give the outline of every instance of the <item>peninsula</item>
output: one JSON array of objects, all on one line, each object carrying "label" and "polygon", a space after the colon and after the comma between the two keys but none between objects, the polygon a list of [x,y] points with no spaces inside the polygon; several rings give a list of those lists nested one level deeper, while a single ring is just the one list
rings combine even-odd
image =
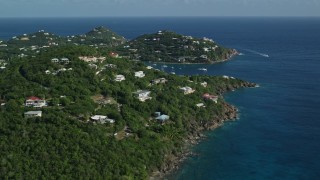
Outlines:
[{"label": "peninsula", "polygon": [[[30,35],[25,34],[0,43],[8,46],[0,46],[0,99],[1,107],[0,120],[1,166],[0,175],[1,179],[36,179],[40,178],[71,179],[87,178],[104,179],[147,179],[151,176],[160,175],[175,167],[180,158],[186,151],[186,146],[198,138],[202,131],[211,129],[220,125],[226,120],[236,118],[236,108],[225,102],[222,96],[224,92],[244,87],[252,87],[256,85],[230,76],[179,76],[165,73],[147,66],[142,61],[133,61],[121,55],[122,51],[116,51],[121,46],[128,46],[125,39],[109,31],[96,28],[84,37],[77,36],[66,38],[42,31]],[[212,41],[205,40],[209,45],[214,45]],[[227,51],[217,47],[216,51]],[[104,33],[111,34],[107,36],[100,36]],[[217,56],[207,54],[209,58]],[[220,57],[228,57],[227,53]],[[80,37],[86,39],[78,41]],[[162,32],[168,34],[172,32]]]},{"label": "peninsula", "polygon": [[195,38],[191,36],[186,36],[169,31],[158,31],[157,33],[151,34],[146,34],[126,43],[124,46],[120,46],[117,50],[123,55],[131,59],[134,59],[144,61],[165,62],[170,63],[213,63],[229,59],[238,53],[235,49],[229,49],[221,46],[217,44],[214,40],[207,38]]}]

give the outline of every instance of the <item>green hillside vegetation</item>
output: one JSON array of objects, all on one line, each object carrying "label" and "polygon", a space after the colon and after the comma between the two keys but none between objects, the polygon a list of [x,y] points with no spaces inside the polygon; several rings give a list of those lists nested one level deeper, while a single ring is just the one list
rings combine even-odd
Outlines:
[{"label": "green hillside vegetation", "polygon": [[[97,27],[85,34],[81,35],[77,35],[64,37],[60,36],[41,30],[35,33],[21,35],[13,37],[7,41],[3,41],[0,45],[0,58],[7,59],[16,57],[37,56],[40,52],[45,51],[47,48],[60,46],[71,45],[84,46],[82,45],[89,46],[99,48],[108,48],[118,46],[126,42],[125,38],[119,35],[104,27]],[[7,46],[1,46],[1,44],[5,44]]]},{"label": "green hillside vegetation", "polygon": [[[202,100],[202,94],[207,93],[215,95],[220,95],[225,91],[254,85],[238,79],[206,76],[184,76],[170,75],[163,72],[151,69],[147,69],[143,63],[130,61],[126,59],[108,57],[109,51],[83,46],[58,46],[42,51],[35,57],[29,57],[11,59],[5,69],[0,70],[0,100],[1,104],[0,123],[0,179],[7,179],[142,179],[147,179],[152,172],[159,170],[163,170],[170,157],[177,156],[184,150],[185,140],[199,133],[200,130],[207,129],[231,117],[232,113],[230,105],[226,104],[221,96],[217,103]],[[24,102],[28,96],[37,96],[47,100],[49,106],[40,108],[25,107]],[[94,123],[89,118],[94,115],[104,115],[115,120],[115,123],[108,123],[104,124]],[[151,91],[151,99],[141,102],[133,94],[139,89]],[[79,60],[79,56],[103,56],[108,58],[94,63],[86,62]],[[31,110],[42,110],[42,117],[25,118],[24,113]],[[163,123],[154,119],[153,114],[158,111],[171,117]],[[69,59],[70,63],[54,63],[50,59],[64,57]],[[178,88],[188,86],[194,89],[194,93],[186,95]],[[168,82],[151,85],[151,81],[158,78],[165,78]],[[117,83],[114,77],[119,74],[124,75],[126,80]],[[145,72],[145,77],[141,78],[134,77],[136,70]],[[208,83],[207,88],[199,84],[204,81]],[[205,107],[196,107],[197,103],[204,103]],[[106,103],[100,103],[106,99],[111,100]]]},{"label": "green hillside vegetation", "polygon": [[21,48],[25,47],[25,48],[33,46],[34,47],[39,47],[55,45],[65,45],[66,43],[66,39],[63,37],[56,35],[52,33],[46,32],[42,30],[41,30],[38,32],[30,34],[26,34],[14,37],[7,41],[7,45],[10,46]]},{"label": "green hillside vegetation", "polygon": [[89,45],[97,47],[114,47],[122,44],[126,42],[126,40],[125,38],[121,36],[102,26],[95,28],[92,30],[82,35],[72,36],[73,37],[68,37],[69,42],[70,42],[82,45]]},{"label": "green hillside vegetation", "polygon": [[175,63],[213,63],[218,61],[225,60],[230,58],[237,53],[234,49],[225,48],[215,43],[212,39],[204,38],[201,39],[188,36],[181,35],[174,32],[168,31],[160,31],[153,34],[146,34],[139,37],[118,48],[119,54],[123,56],[129,57],[133,59],[145,61],[168,62]]}]

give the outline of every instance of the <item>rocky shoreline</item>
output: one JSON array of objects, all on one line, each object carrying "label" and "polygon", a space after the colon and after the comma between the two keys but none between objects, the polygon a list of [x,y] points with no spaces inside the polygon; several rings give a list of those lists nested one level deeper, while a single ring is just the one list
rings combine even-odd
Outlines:
[{"label": "rocky shoreline", "polygon": [[[171,154],[166,156],[166,161],[162,167],[157,171],[151,173],[149,178],[150,180],[163,179],[171,173],[179,169],[182,163],[190,156],[197,155],[191,152],[191,147],[199,143],[206,136],[202,134],[202,132],[215,129],[223,125],[227,121],[235,121],[238,117],[238,110],[236,107],[225,102],[222,102],[224,107],[221,115],[213,117],[212,120],[206,123],[199,126],[194,127],[194,132],[188,136],[184,141],[184,146],[181,154],[177,155],[173,155]],[[225,92],[237,89],[244,87],[258,87],[255,83],[244,82],[239,85],[229,86],[225,89],[221,89],[221,94],[225,93]]]},{"label": "rocky shoreline", "polygon": [[[232,49],[231,53],[224,59],[212,61],[205,62],[201,63],[197,62],[198,63],[188,62],[174,62],[158,61],[144,61],[149,63],[164,64],[180,64],[178,65],[185,64],[214,64],[221,63],[227,61],[240,54],[236,49]],[[141,60],[137,60],[135,61],[139,61]]]}]

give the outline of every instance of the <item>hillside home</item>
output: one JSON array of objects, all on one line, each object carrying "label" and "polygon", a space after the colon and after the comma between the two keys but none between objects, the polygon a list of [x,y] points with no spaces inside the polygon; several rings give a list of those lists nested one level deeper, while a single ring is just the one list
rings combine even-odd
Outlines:
[{"label": "hillside home", "polygon": [[50,60],[52,61],[51,62],[55,63],[59,63],[59,59],[58,58],[54,58]]},{"label": "hillside home", "polygon": [[143,71],[139,71],[135,72],[135,77],[141,78],[146,76],[145,75]]},{"label": "hillside home", "polygon": [[19,39],[22,41],[28,41],[30,39],[27,37],[23,37]]},{"label": "hillside home", "polygon": [[203,81],[205,82],[199,83],[202,85],[200,86],[207,87],[207,82]]},{"label": "hillside home", "polygon": [[40,107],[40,108],[44,106],[47,106],[46,101],[46,100],[40,98],[35,96],[30,96],[32,97],[28,97],[25,102],[25,106],[30,107],[30,106],[33,107]]},{"label": "hillside home", "polygon": [[114,52],[110,52],[109,55],[114,58],[118,58],[119,56],[119,54]]},{"label": "hillside home", "polygon": [[109,123],[114,123],[115,121],[114,119],[110,119],[106,116],[100,115],[95,115],[90,118],[93,122],[94,122],[102,124],[104,124],[108,122]]},{"label": "hillside home", "polygon": [[205,93],[204,95],[203,93],[203,97],[202,95],[203,99],[207,100],[211,100],[215,102],[216,104],[218,100],[218,96],[210,95],[209,93]]},{"label": "hillside home", "polygon": [[117,75],[116,74],[115,81],[120,82],[125,80],[125,76],[123,75]]},{"label": "hillside home", "polygon": [[92,62],[97,63],[95,62],[101,61],[102,62],[106,60],[106,57],[102,57],[88,56],[79,56],[79,59],[86,62]]},{"label": "hillside home", "polygon": [[155,115],[155,119],[161,122],[162,123],[163,123],[171,118],[167,115],[163,114],[161,116],[161,112],[156,112],[154,113]]},{"label": "hillside home", "polygon": [[207,55],[201,55],[200,58],[207,59],[208,58]]},{"label": "hillside home", "polygon": [[61,58],[60,61],[62,63],[67,64],[71,61],[67,58]]},{"label": "hillside home", "polygon": [[195,105],[200,108],[201,107],[205,107],[204,104],[205,103],[199,103]]},{"label": "hillside home", "polygon": [[110,68],[116,68],[117,66],[113,64],[106,64],[105,67]]},{"label": "hillside home", "polygon": [[134,93],[138,99],[142,102],[143,102],[149,99],[152,99],[152,97],[150,97],[150,94],[151,92],[147,90],[138,90],[138,91]]},{"label": "hillside home", "polygon": [[42,117],[42,111],[27,111],[29,112],[25,112],[24,115],[25,118],[40,117]]},{"label": "hillside home", "polygon": [[163,84],[167,82],[168,80],[164,78],[157,78],[159,79],[155,79],[150,82],[154,85],[159,84]]},{"label": "hillside home", "polygon": [[145,67],[150,70],[150,69],[154,69],[152,68],[154,67],[150,66]]},{"label": "hillside home", "polygon": [[183,91],[185,95],[188,94],[190,94],[194,92],[195,90],[194,91],[191,87],[185,86],[187,87],[183,87],[179,89]]},{"label": "hillside home", "polygon": [[205,47],[202,49],[206,52],[209,52],[209,48]]}]

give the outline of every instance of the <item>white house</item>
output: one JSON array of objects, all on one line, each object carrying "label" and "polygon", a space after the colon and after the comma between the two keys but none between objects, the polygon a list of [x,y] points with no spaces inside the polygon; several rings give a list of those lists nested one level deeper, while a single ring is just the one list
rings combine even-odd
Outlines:
[{"label": "white house", "polygon": [[161,122],[162,123],[163,123],[171,118],[169,117],[171,116],[169,116],[165,114],[162,114],[161,116],[161,112],[155,112],[155,117],[156,115],[155,119]]},{"label": "white house", "polygon": [[209,48],[205,47],[202,49],[206,52],[209,52]]},{"label": "white house", "polygon": [[205,81],[201,83],[200,82],[201,86],[206,87],[207,87],[208,83],[207,85],[207,81],[206,83]]},{"label": "white house", "polygon": [[125,76],[123,75],[116,75],[115,81],[120,82],[124,80],[125,80]]},{"label": "white house", "polygon": [[117,66],[113,64],[106,64],[105,67],[110,68],[116,68]]},{"label": "white house", "polygon": [[190,94],[194,92],[195,90],[194,91],[191,87],[185,86],[187,87],[183,87],[179,89],[183,91],[185,95],[188,94]]},{"label": "white house", "polygon": [[68,58],[61,58],[60,61],[62,63],[68,64],[70,61]]},{"label": "white house", "polygon": [[29,112],[25,112],[24,115],[25,118],[38,117],[42,117],[42,111],[27,111]]},{"label": "white house", "polygon": [[155,79],[150,82],[153,84],[153,85],[161,83],[162,84],[166,83],[168,80],[164,78],[157,78],[159,79]]},{"label": "white house", "polygon": [[222,77],[225,79],[229,79],[229,76],[223,75]]},{"label": "white house", "polygon": [[143,71],[139,71],[135,72],[135,77],[141,78],[146,76],[145,75]]},{"label": "white house", "polygon": [[47,74],[51,74],[50,70],[46,70],[45,73]]},{"label": "white house", "polygon": [[207,59],[209,57],[206,55],[201,55],[200,58]]},{"label": "white house", "polygon": [[44,106],[47,106],[46,101],[46,100],[40,98],[35,96],[30,96],[32,97],[28,97],[25,102],[25,106],[26,106],[30,107],[28,106],[35,107],[40,107],[40,108]]},{"label": "white house", "polygon": [[58,58],[54,58],[50,60],[52,61],[51,62],[55,63],[59,63],[59,59]]},{"label": "white house", "polygon": [[138,90],[138,91],[134,93],[141,102],[143,102],[149,99],[152,99],[152,97],[150,97],[150,95],[151,91],[145,90]]},{"label": "white house", "polygon": [[114,123],[115,121],[114,119],[110,119],[106,116],[102,115],[95,115],[90,118],[90,119],[95,122],[97,123],[104,124],[108,122],[110,123]]},{"label": "white house", "polygon": [[204,104],[205,103],[199,103],[195,105],[198,107],[205,107]]}]

